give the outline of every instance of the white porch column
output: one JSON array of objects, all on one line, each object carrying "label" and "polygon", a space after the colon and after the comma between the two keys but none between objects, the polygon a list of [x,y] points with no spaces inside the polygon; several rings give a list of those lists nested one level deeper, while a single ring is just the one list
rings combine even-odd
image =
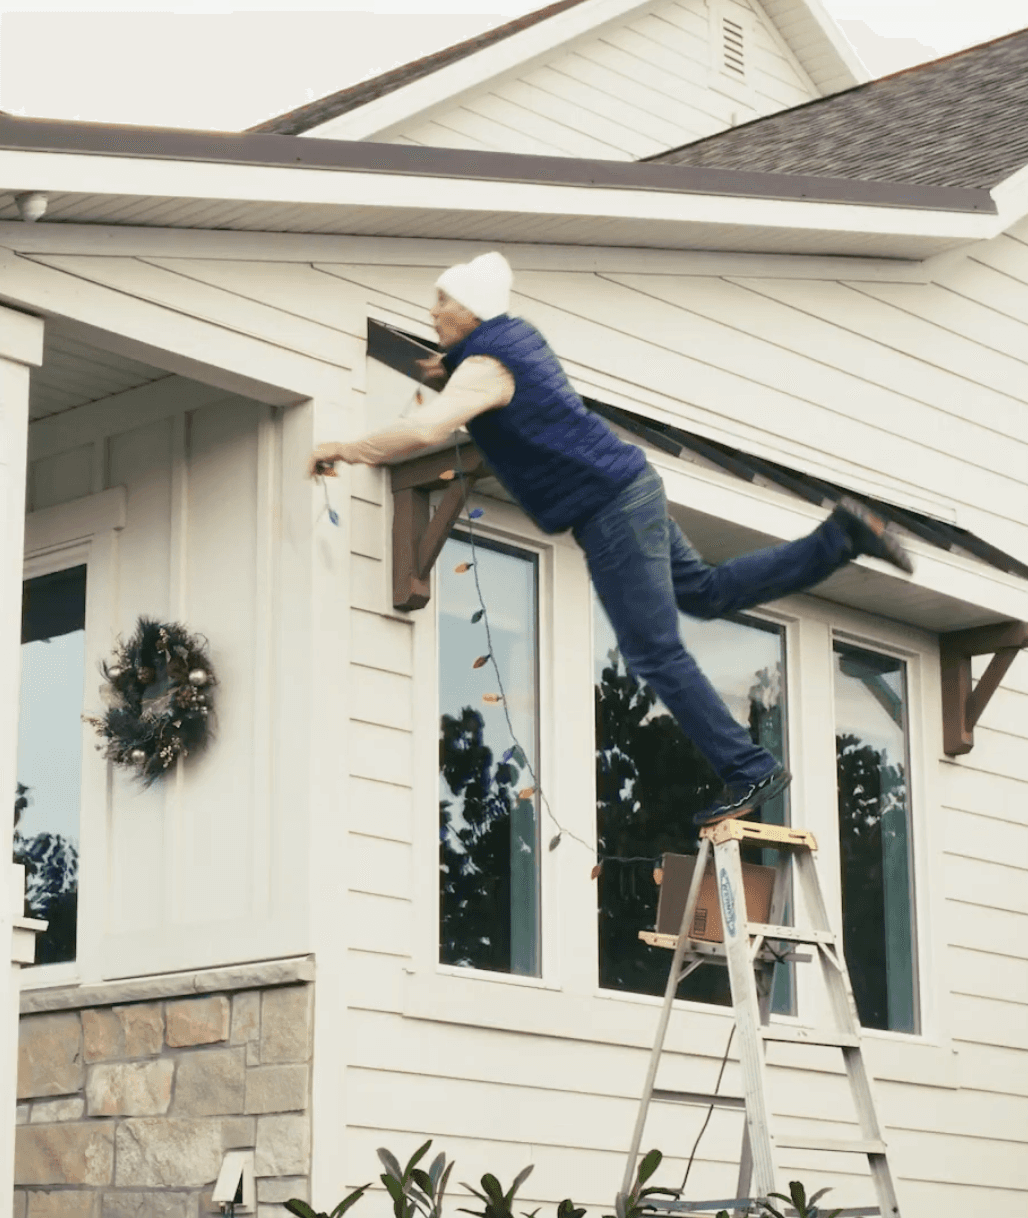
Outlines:
[{"label": "white porch column", "polygon": [[13,1195],[14,1139],[18,1037],[19,969],[13,961],[19,895],[16,878],[21,870],[11,863],[13,810],[16,776],[20,674],[20,635],[30,366],[42,364],[43,320],[0,307],[0,692],[0,824],[4,825],[0,838],[0,940],[7,958],[0,958],[0,1207],[9,1211]]}]

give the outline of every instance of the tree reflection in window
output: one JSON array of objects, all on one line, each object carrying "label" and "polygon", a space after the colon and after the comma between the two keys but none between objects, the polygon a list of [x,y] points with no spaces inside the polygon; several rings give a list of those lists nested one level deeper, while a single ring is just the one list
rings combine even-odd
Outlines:
[{"label": "tree reflection in window", "polygon": [[844,941],[845,952],[861,1023],[866,1027],[912,1032],[917,1030],[916,978],[907,771],[907,714],[906,667],[902,660],[836,642],[834,694]]},{"label": "tree reflection in window", "polygon": [[23,596],[18,771],[19,780],[15,800],[14,859],[26,867],[26,912],[48,922],[48,929],[36,938],[36,965],[72,961],[76,955],[83,686],[85,658],[85,607],[86,567],[82,565],[24,581]]},{"label": "tree reflection in window", "polygon": [[[640,942],[637,932],[655,925],[658,892],[649,861],[667,852],[692,853],[699,847],[692,816],[718,794],[723,784],[653,692],[627,672],[605,612],[594,597],[597,829],[600,854],[633,861],[605,860],[598,882],[599,976],[601,987],[655,995],[664,993],[671,954]],[[784,665],[784,633],[778,627],[746,617],[704,622],[681,616],[682,639],[738,719],[778,760],[786,760]],[[681,982],[679,998],[727,1005],[731,1002],[726,970],[712,964],[699,969]],[[777,969],[774,1010],[792,1010],[791,970]],[[752,818],[787,824],[785,793]],[[743,850],[748,861],[774,863],[771,852]]]},{"label": "tree reflection in window", "polygon": [[[533,554],[476,538],[474,558],[468,540],[456,534],[447,541],[437,565],[440,736],[440,963],[524,975],[539,975],[539,830],[536,799],[528,765],[537,773],[537,562]],[[475,668],[475,660],[489,652],[474,580],[476,569],[486,604],[493,648],[515,733],[526,754],[511,740],[502,703],[483,700],[498,691],[491,663]],[[475,561],[475,568],[459,574],[454,568]]]}]

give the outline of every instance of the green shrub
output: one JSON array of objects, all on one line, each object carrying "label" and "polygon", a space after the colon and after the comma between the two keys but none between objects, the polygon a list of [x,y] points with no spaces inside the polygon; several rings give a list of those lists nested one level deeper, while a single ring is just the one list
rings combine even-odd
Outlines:
[{"label": "green shrub", "polygon": [[[403,1169],[393,1153],[381,1147],[376,1151],[386,1171],[379,1178],[392,1199],[394,1218],[442,1218],[443,1197],[454,1165],[441,1151],[426,1171],[417,1166],[433,1144],[430,1139],[417,1149]],[[515,1196],[533,1170],[531,1164],[518,1173],[508,1190],[504,1189],[495,1175],[487,1173],[481,1177],[481,1191],[466,1184],[461,1185],[482,1203],[482,1209],[474,1210],[461,1207],[459,1211],[477,1218],[537,1218],[540,1209],[519,1216],[514,1213]],[[604,1218],[645,1218],[649,1197],[660,1194],[677,1197],[680,1191],[644,1186],[662,1162],[662,1153],[655,1149],[648,1152],[639,1163],[633,1184],[628,1194],[617,1196],[615,1203],[616,1215],[605,1215]],[[824,1211],[816,1204],[830,1189],[822,1189],[807,1199],[803,1183],[791,1180],[789,1196],[772,1192],[770,1196],[792,1204],[800,1218],[838,1218],[842,1210]],[[285,1209],[298,1218],[341,1218],[372,1186],[368,1183],[350,1193],[330,1213],[318,1212],[301,1199],[285,1201]],[[556,1218],[585,1218],[586,1210],[565,1197],[556,1207]],[[770,1201],[760,1201],[766,1218],[786,1218]],[[730,1218],[727,1210],[721,1210],[715,1218]]]},{"label": "green shrub", "polygon": [[[789,1182],[790,1196],[772,1192],[769,1196],[793,1204],[799,1218],[837,1218],[842,1212],[841,1208],[830,1211],[821,1210],[816,1203],[831,1189],[823,1188],[807,1199],[803,1184],[797,1180]],[[767,1218],[785,1218],[784,1214],[768,1202],[761,1200],[758,1204],[762,1207]],[[715,1218],[729,1218],[728,1210],[721,1210]]]}]

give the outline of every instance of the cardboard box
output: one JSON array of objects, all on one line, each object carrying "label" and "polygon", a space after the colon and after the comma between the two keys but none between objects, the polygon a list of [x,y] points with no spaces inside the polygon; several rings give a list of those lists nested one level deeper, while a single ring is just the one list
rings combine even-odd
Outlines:
[{"label": "cardboard box", "polygon": [[[697,855],[664,854],[658,906],[656,932],[662,934],[678,936]],[[691,938],[720,943],[724,936],[713,862],[711,858],[701,883],[698,902],[691,930]],[[775,876],[775,867],[742,863],[747,922],[766,923],[769,917]]]}]

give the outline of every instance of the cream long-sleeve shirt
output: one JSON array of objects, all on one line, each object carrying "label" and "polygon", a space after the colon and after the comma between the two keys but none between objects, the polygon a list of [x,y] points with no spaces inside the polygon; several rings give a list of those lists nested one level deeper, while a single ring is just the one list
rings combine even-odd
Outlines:
[{"label": "cream long-sleeve shirt", "polygon": [[458,366],[437,398],[408,417],[398,419],[389,426],[343,446],[348,452],[343,459],[353,463],[375,465],[442,442],[473,418],[487,410],[503,407],[511,401],[515,387],[513,376],[505,366],[491,356],[470,356]]}]

